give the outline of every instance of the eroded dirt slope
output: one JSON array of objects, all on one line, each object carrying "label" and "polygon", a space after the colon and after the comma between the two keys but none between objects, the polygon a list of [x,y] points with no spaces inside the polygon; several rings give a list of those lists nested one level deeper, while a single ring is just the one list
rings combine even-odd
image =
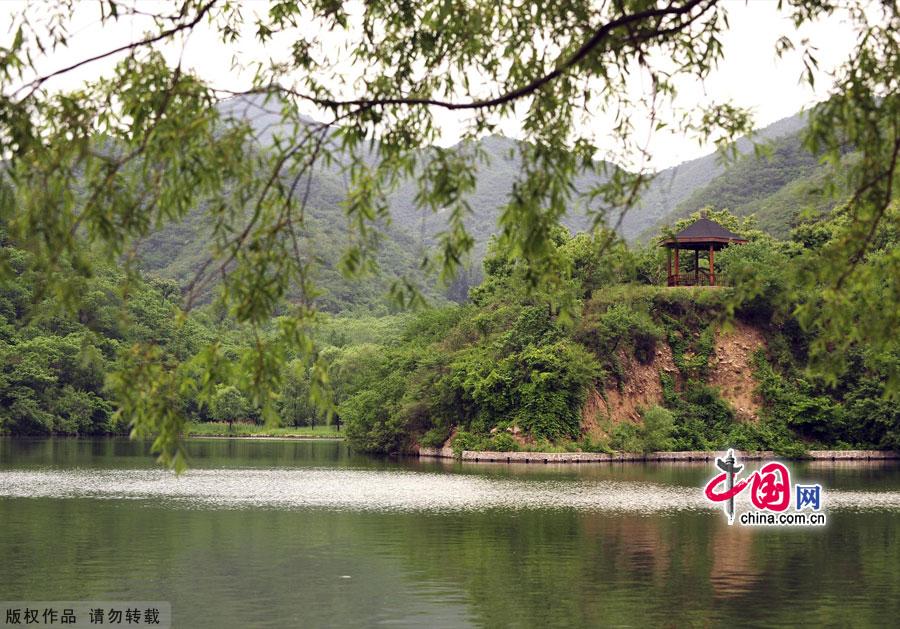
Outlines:
[{"label": "eroded dirt slope", "polygon": [[757,349],[765,345],[765,340],[760,330],[747,324],[735,321],[730,331],[720,331],[715,340],[715,356],[710,359],[710,374],[709,383],[718,388],[723,399],[727,400],[735,410],[739,420],[758,420],[761,401],[754,391],[757,385],[752,376],[752,358]]},{"label": "eroded dirt slope", "polygon": [[[590,393],[583,412],[582,426],[585,433],[598,438],[603,432],[599,425],[606,420],[640,422],[640,409],[662,403],[663,393],[659,377],[661,371],[675,376],[677,384],[679,374],[673,360],[671,349],[664,341],[658,345],[653,361],[643,365],[632,356],[620,355],[626,377],[621,386],[609,386],[602,392],[595,390]],[[718,389],[721,395],[734,409],[739,420],[752,421],[758,419],[761,400],[754,393],[756,383],[752,375],[752,356],[757,349],[766,343],[760,330],[747,324],[735,321],[728,330],[722,330],[716,335],[714,356],[710,358],[710,376],[707,382]]]}]

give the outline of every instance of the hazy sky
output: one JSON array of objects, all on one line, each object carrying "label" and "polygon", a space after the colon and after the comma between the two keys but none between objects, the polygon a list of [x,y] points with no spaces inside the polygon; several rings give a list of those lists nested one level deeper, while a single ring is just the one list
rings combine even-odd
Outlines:
[{"label": "hazy sky", "polygon": [[[831,84],[827,73],[846,59],[854,47],[855,33],[840,19],[831,18],[827,22],[810,25],[799,34],[787,18],[779,16],[775,10],[776,0],[725,0],[732,28],[724,38],[725,60],[703,86],[694,82],[683,82],[678,86],[682,103],[718,101],[729,99],[740,105],[752,108],[757,128],[792,114],[825,96]],[[238,89],[248,87],[249,79],[231,70],[232,53],[264,59],[273,49],[261,47],[252,37],[243,38],[234,51],[223,48],[207,26],[196,32],[185,44],[172,45],[166,50],[173,60],[181,56],[183,63],[217,86]],[[56,69],[80,58],[108,50],[140,36],[146,26],[139,23],[119,24],[102,28],[98,22],[98,11],[94,5],[79,4],[74,18],[75,26],[69,49],[49,57],[41,63],[41,71]],[[648,146],[653,156],[652,167],[663,168],[711,152],[712,146],[700,146],[695,139],[668,133],[657,133]],[[814,91],[799,79],[803,68],[799,52],[790,53],[780,60],[775,56],[775,41],[785,33],[797,42],[806,37],[818,49],[816,55],[822,69]],[[109,70],[113,61],[90,64],[48,86],[58,90],[74,87],[80,82]],[[440,115],[445,130],[443,143],[452,144],[461,122],[454,114],[443,111]],[[0,24],[25,8],[25,1],[0,1]],[[588,121],[588,128],[600,138],[608,127],[608,121],[600,118]],[[506,120],[501,124],[505,134],[514,137],[519,133],[516,120]],[[266,10],[264,2],[245,2],[245,14]],[[41,3],[28,9],[33,16],[43,10]],[[7,29],[0,27],[4,39],[8,38]]]}]

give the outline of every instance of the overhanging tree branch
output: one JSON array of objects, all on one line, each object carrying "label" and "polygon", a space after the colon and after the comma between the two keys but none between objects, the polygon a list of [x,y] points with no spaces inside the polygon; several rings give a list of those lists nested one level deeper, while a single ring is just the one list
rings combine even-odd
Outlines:
[{"label": "overhanging tree branch", "polygon": [[494,97],[461,102],[425,97],[358,98],[345,100],[316,97],[284,86],[274,85],[237,92],[226,90],[216,90],[222,93],[237,96],[278,92],[287,94],[325,108],[362,107],[376,107],[396,105],[411,105],[432,106],[450,110],[471,110],[497,107],[530,95],[561,76],[584,60],[616,30],[649,20],[687,15],[699,6],[701,10],[682,25],[671,28],[651,31],[645,35],[644,40],[671,34],[687,27],[717,4],[719,0],[690,0],[678,8],[670,4],[663,8],[648,10],[622,16],[604,24],[569,57],[548,73],[536,78],[524,85]]},{"label": "overhanging tree branch", "polygon": [[[191,20],[167,29],[153,36],[134,42],[120,46],[116,48],[79,61],[60,69],[36,78],[15,90],[13,96],[17,95],[27,88],[31,88],[25,98],[29,98],[47,81],[55,77],[62,75],[89,64],[115,55],[123,52],[127,52],[165,40],[183,31],[193,29],[210,11],[218,0],[211,0],[202,6]],[[183,9],[189,4],[185,2]]]}]

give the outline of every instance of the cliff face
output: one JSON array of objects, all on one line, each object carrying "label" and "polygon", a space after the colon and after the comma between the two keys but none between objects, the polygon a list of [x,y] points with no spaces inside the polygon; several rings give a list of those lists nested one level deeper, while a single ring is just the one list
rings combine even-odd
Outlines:
[{"label": "cliff face", "polygon": [[722,398],[726,400],[735,411],[738,420],[758,420],[761,401],[755,390],[757,385],[752,375],[752,356],[760,348],[765,347],[765,339],[759,329],[741,322],[736,322],[730,331],[720,330],[715,339],[715,354],[710,361],[710,374],[709,383],[718,389]]},{"label": "cliff face", "polygon": [[[604,432],[600,425],[607,422],[617,423],[625,421],[636,423],[641,421],[641,410],[664,403],[664,390],[661,376],[673,377],[676,391],[680,391],[682,377],[674,361],[672,349],[665,340],[657,345],[652,361],[643,364],[632,355],[621,351],[618,357],[624,377],[616,383],[611,383],[601,390],[594,389],[589,394],[583,412],[582,424],[584,433],[598,439]],[[721,398],[731,406],[738,421],[758,421],[762,401],[756,392],[757,384],[753,377],[752,357],[757,350],[766,346],[765,338],[760,329],[740,321],[736,321],[729,325],[718,329],[714,341],[714,351],[709,357],[707,375],[704,382],[716,389]]]},{"label": "cliff face", "polygon": [[640,420],[640,410],[663,402],[663,390],[659,372],[667,373],[675,377],[677,373],[671,350],[667,344],[660,343],[651,362],[643,364],[633,356],[621,351],[619,355],[619,360],[623,366],[623,371],[626,376],[620,383],[607,385],[602,391],[595,390],[590,393],[584,409],[583,424],[588,427],[595,425],[599,419],[610,419],[614,421],[629,421],[636,422]]}]

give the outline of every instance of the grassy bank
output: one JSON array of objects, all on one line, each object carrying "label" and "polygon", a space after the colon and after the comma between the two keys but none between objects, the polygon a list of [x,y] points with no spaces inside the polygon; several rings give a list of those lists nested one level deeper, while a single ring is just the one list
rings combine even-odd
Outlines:
[{"label": "grassy bank", "polygon": [[185,432],[186,436],[244,437],[312,438],[342,438],[343,434],[333,426],[297,427],[269,427],[262,424],[214,422],[190,422],[186,427]]}]

